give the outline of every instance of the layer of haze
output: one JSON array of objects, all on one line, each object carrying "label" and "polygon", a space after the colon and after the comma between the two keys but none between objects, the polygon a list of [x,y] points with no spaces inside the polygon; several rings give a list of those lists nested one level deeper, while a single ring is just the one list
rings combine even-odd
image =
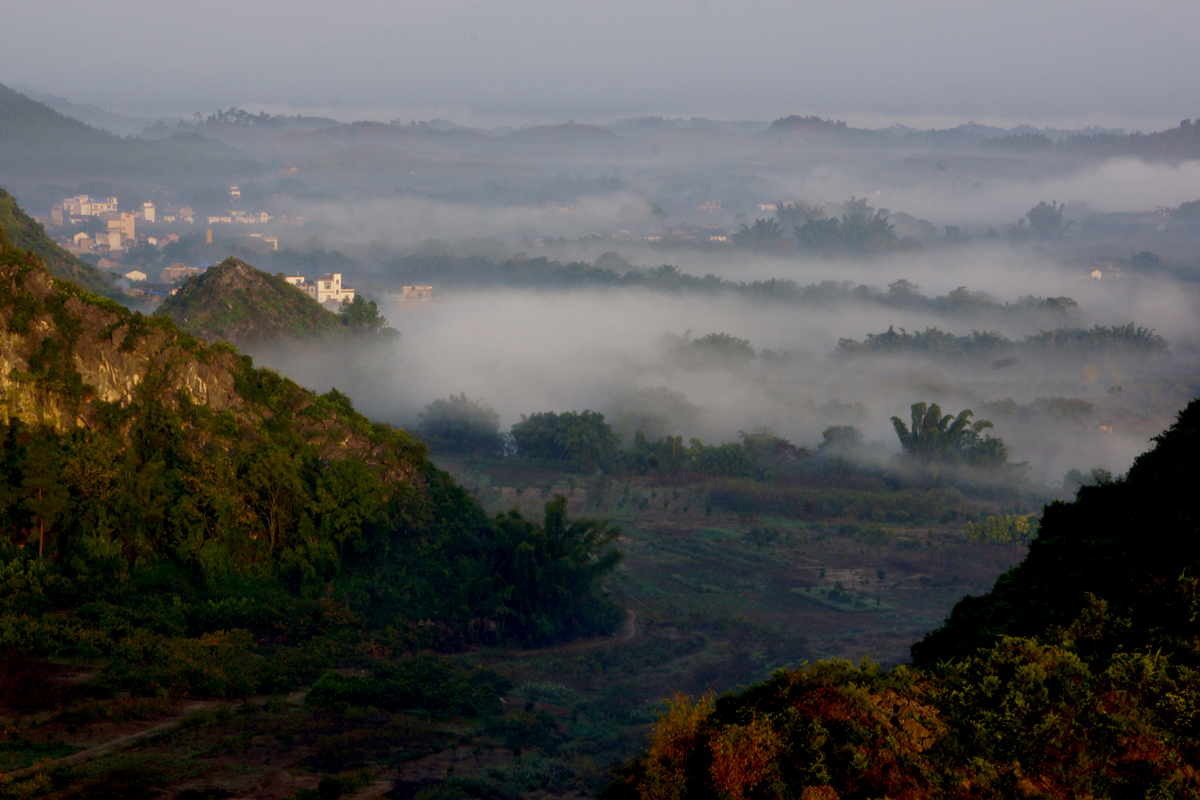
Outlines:
[{"label": "layer of haze", "polygon": [[[1200,161],[1186,161],[1176,165],[1120,158],[1091,164],[1068,174],[1028,175],[1037,168],[1018,164],[976,186],[973,173],[933,171],[931,177],[901,183],[869,172],[855,156],[775,175],[761,165],[679,163],[680,171],[692,169],[711,184],[739,170],[757,169],[761,200],[796,199],[829,207],[852,196],[866,197],[873,207],[902,212],[943,225],[967,226],[978,233],[1012,224],[1040,201],[1058,200],[1068,204],[1070,218],[1080,219],[1090,213],[1139,213],[1195,200],[1200,192]],[[460,239],[467,232],[478,238],[564,237],[571,239],[610,229],[657,227],[647,200],[629,190],[580,197],[567,210],[530,204],[500,206],[453,202],[423,197],[385,197],[294,203],[283,207],[287,212],[321,220],[340,236],[354,230],[353,239],[364,243],[373,240],[406,247],[430,239]],[[668,222],[707,221],[694,210],[681,209]],[[736,277],[779,277],[774,272],[766,274],[739,271]],[[741,268],[731,262],[743,260],[741,254],[737,259],[725,258],[728,266],[715,272]],[[592,163],[578,169],[599,172]],[[673,165],[655,165],[663,173]],[[753,216],[770,215],[750,208]],[[951,162],[960,154],[947,154]]]},{"label": "layer of haze", "polygon": [[197,5],[131,0],[115,7],[72,0],[63,3],[17,3],[5,9],[5,47],[0,50],[1,79],[132,113],[186,113],[231,105],[303,108],[434,108],[483,117],[518,119],[598,119],[645,113],[772,119],[793,112],[862,115],[1019,117],[1026,120],[1116,118],[1161,123],[1194,112],[1200,84],[1200,55],[1192,33],[1200,27],[1200,3],[1160,0],[1133,4],[1116,0],[1065,0],[1050,4],[1028,0],[988,4],[925,0],[897,4],[858,0],[821,4],[766,0],[748,5],[727,0],[579,3],[522,0],[506,3],[460,0],[419,1],[213,0]]},{"label": "layer of haze", "polygon": [[[1046,327],[1046,319],[1016,315],[968,317],[889,308],[878,304],[825,307],[797,306],[727,294],[670,294],[622,288],[572,291],[456,290],[440,303],[414,311],[385,310],[404,335],[399,347],[355,360],[337,352],[321,358],[314,350],[256,353],[257,358],[320,390],[333,385],[349,393],[370,416],[411,426],[424,404],[461,391],[492,404],[500,414],[504,429],[531,411],[598,409],[617,421],[623,409],[639,406],[638,393],[663,387],[683,395],[692,412],[663,407],[667,432],[711,442],[736,441],[738,432],[765,425],[801,445],[816,446],[827,425],[859,425],[883,457],[899,448],[888,419],[894,414],[906,418],[911,402],[939,402],[949,413],[972,407],[982,419],[983,403],[1011,398],[1025,405],[1040,397],[1071,397],[1094,403],[1102,417],[1113,386],[1126,386],[1122,404],[1165,425],[1175,409],[1169,396],[1193,364],[1200,314],[1195,292],[1168,279],[1132,278],[1118,282],[1088,281],[1059,271],[1035,257],[1001,249],[893,258],[869,263],[836,263],[738,257],[721,265],[700,255],[673,259],[687,271],[754,272],[809,282],[836,277],[881,286],[902,277],[921,284],[931,296],[963,284],[1009,303],[1024,294],[1076,297],[1084,311],[1075,325],[1145,323],[1170,338],[1175,352],[1169,360],[1145,364],[1099,356],[1048,364],[1026,359],[1000,370],[989,363],[939,362],[898,357],[844,359],[834,355],[840,337],[860,339],[893,325],[917,331],[933,325],[963,336],[973,329],[995,330],[1017,341]],[[1101,466],[1120,474],[1147,445],[1155,430],[1097,431],[1094,418],[1083,425],[997,418],[997,433],[1010,445],[1012,461],[1028,461],[1039,479],[1055,484],[1068,469]],[[789,362],[695,365],[671,356],[680,336],[726,332],[790,357]]]}]

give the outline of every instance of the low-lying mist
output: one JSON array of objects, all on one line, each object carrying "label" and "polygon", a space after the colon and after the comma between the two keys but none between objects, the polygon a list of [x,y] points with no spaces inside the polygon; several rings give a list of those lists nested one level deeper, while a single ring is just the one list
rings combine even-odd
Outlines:
[{"label": "low-lying mist", "polygon": [[[426,404],[461,391],[496,408],[504,428],[537,411],[600,410],[628,438],[640,427],[651,437],[672,434],[719,444],[762,425],[800,445],[815,446],[829,425],[857,425],[882,458],[899,449],[889,417],[908,418],[912,402],[936,402],[950,414],[969,407],[978,419],[990,419],[1010,449],[1010,462],[1028,462],[1035,479],[1056,485],[1068,469],[1101,467],[1120,474],[1200,386],[1193,345],[1200,325],[1192,292],[1162,277],[1085,281],[1042,261],[985,252],[915,256],[872,262],[830,264],[763,259],[724,262],[728,275],[765,274],[802,280],[832,277],[878,285],[903,277],[928,286],[927,294],[965,284],[1004,304],[1024,295],[1075,297],[1081,308],[1063,327],[1114,326],[1134,322],[1168,338],[1170,353],[1036,350],[1021,343],[1049,327],[1043,317],[994,312],[981,319],[867,302],[817,306],[761,300],[734,293],[673,293],[626,287],[561,291],[454,289],[443,300],[402,312],[388,299],[381,306],[403,337],[397,345],[353,353],[311,347],[257,351],[255,357],[314,388],[339,387],[372,417],[411,428]],[[934,327],[961,337],[976,331],[994,331],[1012,341],[1004,358],[937,357],[913,351],[852,356],[838,340],[862,340],[892,327],[912,332]],[[747,341],[752,348],[706,349],[703,337],[720,332]],[[697,256],[690,267],[703,268],[706,257]]]}]

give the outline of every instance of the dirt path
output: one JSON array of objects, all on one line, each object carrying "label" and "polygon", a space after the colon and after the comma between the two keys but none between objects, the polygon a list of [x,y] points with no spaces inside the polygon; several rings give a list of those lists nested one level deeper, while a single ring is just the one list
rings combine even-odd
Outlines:
[{"label": "dirt path", "polygon": [[125,745],[132,744],[141,739],[170,729],[176,726],[190,713],[201,710],[210,710],[218,705],[217,701],[207,700],[188,703],[171,719],[153,726],[127,734],[67,756],[43,762],[7,773],[11,778],[20,778],[38,771],[61,765],[89,759]]}]

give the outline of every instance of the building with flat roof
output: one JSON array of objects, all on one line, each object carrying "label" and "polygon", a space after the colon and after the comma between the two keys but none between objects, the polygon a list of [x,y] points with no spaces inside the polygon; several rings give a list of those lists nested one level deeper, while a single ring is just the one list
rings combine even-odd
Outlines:
[{"label": "building with flat roof", "polygon": [[77,217],[98,216],[105,213],[116,212],[118,208],[118,201],[117,197],[93,198],[86,195],[79,195],[71,198],[65,198],[62,202],[64,216],[71,217]]},{"label": "building with flat roof", "polygon": [[174,263],[163,268],[161,279],[163,283],[175,283],[185,279],[199,274],[199,268],[180,263]]},{"label": "building with flat roof", "polygon": [[397,307],[401,310],[407,310],[420,308],[436,300],[441,300],[440,295],[434,294],[433,285],[407,285],[402,287],[402,293],[396,300]]},{"label": "building with flat roof", "polygon": [[355,289],[342,284],[342,273],[327,273],[311,281],[302,275],[285,276],[285,281],[307,294],[321,304],[331,303],[339,304],[344,301],[353,301],[355,294]]},{"label": "building with flat roof", "polygon": [[109,233],[118,232],[122,241],[136,239],[136,214],[128,212],[112,212],[107,215],[106,224]]}]

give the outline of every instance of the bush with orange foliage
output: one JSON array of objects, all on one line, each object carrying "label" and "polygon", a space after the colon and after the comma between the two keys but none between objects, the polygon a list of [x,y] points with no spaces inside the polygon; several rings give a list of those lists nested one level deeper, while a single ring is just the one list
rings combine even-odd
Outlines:
[{"label": "bush with orange foliage", "polygon": [[1095,670],[1066,647],[1010,638],[972,657],[927,673],[903,666],[887,671],[865,662],[859,669],[844,661],[822,662],[799,670],[783,671],[742,693],[693,703],[677,695],[660,721],[647,755],[627,766],[606,792],[606,800],[774,800],[780,798],[835,800],[1013,797],[1200,797],[1200,715],[1200,674],[1158,655],[1126,654]]}]

